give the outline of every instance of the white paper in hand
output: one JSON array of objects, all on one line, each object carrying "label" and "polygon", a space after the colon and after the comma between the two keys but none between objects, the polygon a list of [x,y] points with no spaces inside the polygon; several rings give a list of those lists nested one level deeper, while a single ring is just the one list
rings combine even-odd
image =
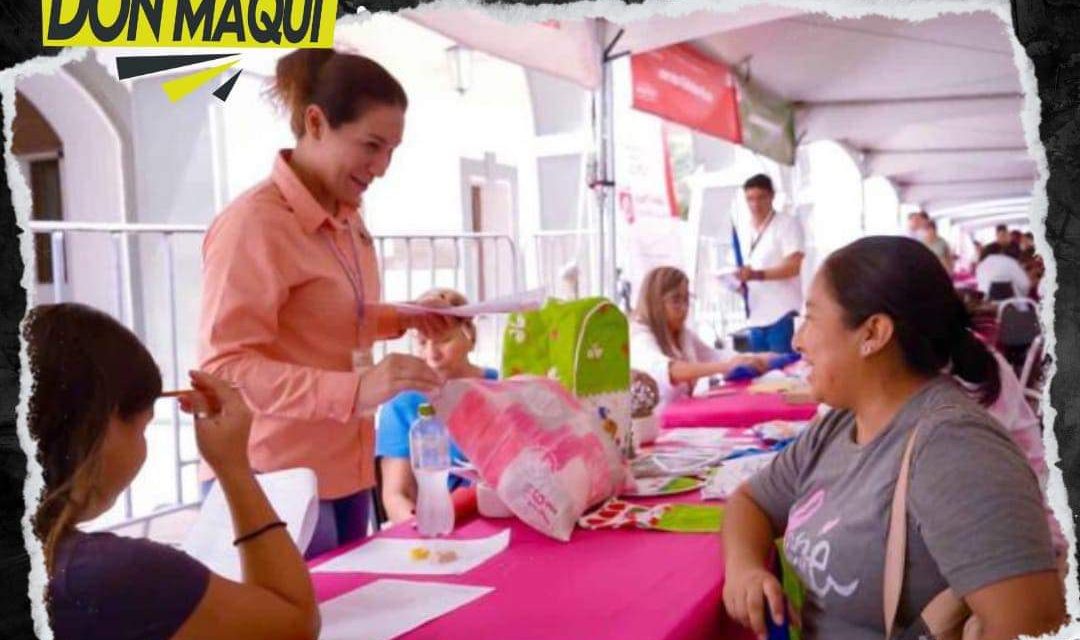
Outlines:
[{"label": "white paper in hand", "polygon": [[340,572],[359,572],[385,574],[435,575],[463,574],[504,550],[509,545],[510,529],[504,530],[486,538],[467,540],[441,539],[405,539],[377,538],[313,568],[313,572],[327,573]]},{"label": "white paper in hand", "polygon": [[472,317],[484,314],[500,314],[533,310],[539,308],[543,303],[546,297],[546,292],[544,288],[539,288],[521,293],[492,299],[482,302],[468,305],[452,307],[430,307],[409,303],[396,303],[391,305],[399,312],[408,315],[421,315],[430,313],[460,317]]},{"label": "white paper in hand", "polygon": [[[183,550],[219,575],[235,581],[242,580],[242,568],[238,549],[232,543],[235,537],[229,509],[219,484],[215,482],[201,508],[199,516],[183,544]],[[313,535],[318,516],[318,497],[316,476],[312,470],[305,468],[296,468],[255,476],[279,518],[286,523],[286,529],[301,552],[305,551]]]},{"label": "white paper in hand", "polygon": [[491,587],[385,579],[381,579],[320,604],[321,626],[320,640],[389,640],[465,605],[492,591]]}]

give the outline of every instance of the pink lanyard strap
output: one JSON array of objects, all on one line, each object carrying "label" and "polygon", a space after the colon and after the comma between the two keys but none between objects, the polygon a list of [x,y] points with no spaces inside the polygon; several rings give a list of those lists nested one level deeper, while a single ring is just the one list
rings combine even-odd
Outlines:
[{"label": "pink lanyard strap", "polygon": [[350,222],[346,221],[345,225],[350,239],[350,248],[352,252],[354,270],[350,269],[344,256],[337,246],[332,236],[329,232],[322,234],[336,260],[344,273],[353,290],[356,303],[356,312],[358,320],[362,321],[364,316],[365,297],[358,251],[355,236]]}]

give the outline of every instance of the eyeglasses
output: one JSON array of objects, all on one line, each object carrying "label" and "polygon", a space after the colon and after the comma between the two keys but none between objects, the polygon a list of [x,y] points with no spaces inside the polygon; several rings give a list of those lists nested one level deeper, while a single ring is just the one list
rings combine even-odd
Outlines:
[{"label": "eyeglasses", "polygon": [[665,304],[682,307],[688,307],[692,304],[696,297],[692,294],[683,295],[681,294],[671,294],[665,296],[662,298]]}]

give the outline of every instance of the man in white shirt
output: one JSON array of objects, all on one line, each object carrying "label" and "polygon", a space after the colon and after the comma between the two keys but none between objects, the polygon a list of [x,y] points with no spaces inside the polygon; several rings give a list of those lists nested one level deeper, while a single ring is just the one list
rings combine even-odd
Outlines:
[{"label": "man in white shirt", "polygon": [[801,226],[794,217],[776,212],[773,208],[774,189],[770,177],[759,173],[744,182],[744,194],[751,214],[749,222],[740,232],[744,265],[737,273],[737,277],[747,287],[749,308],[748,320],[750,349],[757,352],[791,353],[795,318],[802,306],[801,268],[804,255],[804,238]]},{"label": "man in white shirt", "polygon": [[1014,296],[1025,297],[1030,296],[1031,282],[1026,272],[1017,260],[1005,254],[1000,244],[994,243],[987,246],[975,271],[978,290],[989,296],[991,284],[998,282],[1006,282],[1012,285]]},{"label": "man in white shirt", "polygon": [[919,210],[908,214],[908,236],[912,238],[921,240],[927,225],[930,221],[929,215],[926,211]]}]

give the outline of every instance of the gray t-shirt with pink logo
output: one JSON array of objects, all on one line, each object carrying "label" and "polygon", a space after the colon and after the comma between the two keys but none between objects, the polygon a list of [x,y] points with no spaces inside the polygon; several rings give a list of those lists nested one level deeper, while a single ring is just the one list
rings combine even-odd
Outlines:
[{"label": "gray t-shirt with pink logo", "polygon": [[1040,490],[1032,470],[1002,427],[950,380],[942,377],[924,386],[905,405],[886,429],[869,443],[856,445],[854,415],[845,411],[832,411],[806,432],[749,482],[750,495],[769,517],[776,531],[785,531],[785,553],[807,589],[802,619],[807,638],[883,639],[883,574],[886,536],[893,492],[908,434],[919,425],[912,458],[908,500],[907,558],[897,626],[899,638],[915,638],[924,630],[918,616],[930,599],[948,586],[961,597],[1007,578],[1056,568]]}]

